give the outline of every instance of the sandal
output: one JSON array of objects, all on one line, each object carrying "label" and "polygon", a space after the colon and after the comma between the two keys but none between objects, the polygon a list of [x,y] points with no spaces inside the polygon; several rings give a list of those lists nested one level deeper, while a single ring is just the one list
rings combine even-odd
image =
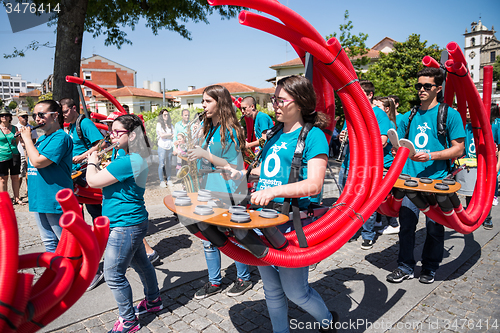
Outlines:
[{"label": "sandal", "polygon": [[27,204],[25,203],[20,199],[18,199],[14,201],[14,204],[19,204],[17,205],[23,206]]}]

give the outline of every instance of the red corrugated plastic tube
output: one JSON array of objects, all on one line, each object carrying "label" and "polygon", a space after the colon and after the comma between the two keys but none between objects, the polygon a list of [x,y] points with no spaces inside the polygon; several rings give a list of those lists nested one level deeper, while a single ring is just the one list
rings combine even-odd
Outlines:
[{"label": "red corrugated plastic tube", "polygon": [[15,297],[11,305],[16,310],[11,312],[9,319],[11,322],[13,328],[6,326],[1,332],[9,333],[13,333],[17,331],[17,329],[23,320],[25,314],[22,310],[26,308],[31,292],[34,275],[25,273],[18,273],[17,280],[17,287]]},{"label": "red corrugated plastic tube", "polygon": [[7,325],[6,319],[9,320],[11,311],[5,305],[9,306],[13,303],[17,285],[18,255],[18,246],[19,248],[17,223],[9,192],[0,192],[0,219],[2,226],[0,229],[0,312],[0,333]]},{"label": "red corrugated plastic tube", "polygon": [[93,83],[82,79],[78,77],[70,76],[66,76],[66,81],[71,83],[75,83],[81,85],[85,85],[85,86],[94,90],[101,94],[114,104],[114,106],[122,113],[126,114],[126,112],[123,107],[117,100],[115,100],[117,99],[104,89]]},{"label": "red corrugated plastic tube", "polygon": [[93,112],[92,113],[91,111],[90,116],[92,119],[103,120],[107,119],[107,116],[99,113]]},{"label": "red corrugated plastic tube", "polygon": [[[58,317],[68,309],[83,295],[96,273],[101,255],[100,253],[101,249],[89,225],[75,212],[67,212],[62,215],[60,222],[61,226],[71,232],[80,245],[83,255],[82,266],[74,280],[73,286],[70,292],[64,297],[62,301],[52,308],[41,321],[42,325],[46,325]],[[109,229],[109,223],[105,228]]]}]

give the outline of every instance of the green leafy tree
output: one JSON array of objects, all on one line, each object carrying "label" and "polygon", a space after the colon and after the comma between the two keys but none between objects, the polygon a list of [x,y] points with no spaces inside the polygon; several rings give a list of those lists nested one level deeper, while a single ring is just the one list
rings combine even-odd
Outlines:
[{"label": "green leafy tree", "polygon": [[[345,51],[357,73],[358,77],[362,75],[361,71],[362,67],[368,65],[370,60],[366,55],[369,50],[366,46],[366,41],[369,35],[361,32],[357,35],[352,34],[351,31],[354,27],[352,22],[349,18],[349,12],[347,9],[344,14],[344,24],[340,24],[339,27],[340,35],[337,37],[337,31],[325,37],[327,41],[333,37],[339,38],[338,39]],[[337,124],[337,128],[340,129],[345,118],[341,101],[337,94],[335,94],[335,105],[336,109],[335,114],[341,117]]]},{"label": "green leafy tree", "polygon": [[2,108],[3,107],[5,102],[4,101],[4,100],[0,98],[0,108]]},{"label": "green leafy tree", "polygon": [[30,96],[29,95],[26,99],[26,102],[29,109],[31,111],[33,110],[36,103],[35,103],[34,99]]},{"label": "green leafy tree", "polygon": [[39,96],[38,101],[39,102],[45,100],[52,100],[53,98],[53,92],[49,92],[45,94]]},{"label": "green leafy tree", "polygon": [[121,28],[128,27],[134,29],[140,19],[145,19],[147,27],[151,28],[152,33],[157,35],[159,30],[164,29],[170,30],[178,33],[185,38],[191,39],[190,34],[184,23],[190,21],[208,23],[208,16],[216,11],[224,19],[234,17],[238,14],[239,8],[234,6],[210,6],[206,0],[177,0],[173,1],[119,0],[58,0],[48,1],[32,0],[36,4],[50,4],[53,9],[58,3],[60,11],[56,21],[52,21],[52,24],[57,24],[57,35],[54,62],[54,80],[53,84],[54,98],[58,100],[64,97],[70,97],[77,101],[79,97],[74,85],[70,85],[65,82],[65,77],[79,72],[82,47],[83,31],[89,32],[94,38],[104,34],[106,46],[114,45],[119,48],[124,44],[133,44]]},{"label": "green leafy tree", "polygon": [[427,41],[420,41],[420,35],[416,34],[411,34],[405,42],[400,43],[398,42],[394,43],[394,50],[388,54],[380,53],[380,57],[378,62],[371,66],[366,74],[367,79],[371,80],[375,86],[376,91],[376,95],[384,96],[391,95],[397,95],[400,100],[400,106],[398,111],[403,112],[410,110],[412,106],[420,103],[414,85],[417,81],[416,74],[423,68],[422,59],[424,56],[428,55],[439,61],[442,50],[436,45],[426,46]]},{"label": "green leafy tree", "polygon": [[[493,80],[498,81],[500,81],[500,56],[497,56],[496,61],[493,65]],[[497,89],[500,89],[498,86],[497,84]]]},{"label": "green leafy tree", "polygon": [[14,101],[11,101],[8,106],[10,110],[12,110],[16,109],[16,108],[18,105],[18,103]]}]

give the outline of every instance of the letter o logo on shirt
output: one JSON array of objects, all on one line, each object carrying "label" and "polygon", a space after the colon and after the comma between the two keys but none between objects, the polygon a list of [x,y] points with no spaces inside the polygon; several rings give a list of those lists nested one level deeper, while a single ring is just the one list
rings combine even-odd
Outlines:
[{"label": "letter o logo on shirt", "polygon": [[[423,148],[427,145],[428,141],[428,137],[426,133],[420,133],[415,136],[415,146],[417,146],[419,148]],[[420,143],[422,136],[423,138],[423,143]]]},{"label": "letter o logo on shirt", "polygon": [[[278,155],[273,153],[267,157],[265,162],[264,165],[264,172],[266,177],[274,177],[279,172],[280,168],[280,160]],[[273,170],[271,172],[269,169],[269,164],[271,160],[273,160],[275,161],[275,165]]]},{"label": "letter o logo on shirt", "polygon": [[471,143],[469,146],[469,153],[474,154],[476,153],[476,149],[474,139],[473,137]]}]

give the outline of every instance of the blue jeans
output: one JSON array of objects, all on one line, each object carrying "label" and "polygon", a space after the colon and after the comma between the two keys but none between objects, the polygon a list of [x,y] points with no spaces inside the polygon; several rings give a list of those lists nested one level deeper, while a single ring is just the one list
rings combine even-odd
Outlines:
[{"label": "blue jeans", "polygon": [[165,168],[167,181],[170,180],[171,176],[171,161],[173,150],[173,149],[166,150],[162,148],[158,147],[158,156],[159,160],[158,173],[160,181],[164,181],[163,169],[164,170]]},{"label": "blue jeans", "polygon": [[[213,246],[211,242],[202,240],[204,248],[204,252],[207,264],[208,271],[209,277],[209,281],[214,285],[220,285],[222,280],[221,269],[221,256],[220,251],[217,247]],[[235,261],[237,272],[237,278],[245,281],[249,281],[250,277],[249,266],[245,264]]]},{"label": "blue jeans", "polygon": [[387,224],[390,226],[394,227],[398,227],[399,225],[398,221],[396,217],[393,217],[382,215],[382,221],[387,221]]},{"label": "blue jeans", "polygon": [[278,333],[289,332],[288,307],[287,298],[306,311],[324,326],[329,325],[333,319],[331,314],[320,295],[308,284],[308,267],[292,268],[269,266],[258,266],[263,284],[266,302],[273,328],[273,332]]},{"label": "blue jeans", "polygon": [[142,224],[126,227],[115,227],[111,228],[104,259],[104,275],[106,282],[110,288],[117,303],[119,311],[119,315],[125,320],[130,321],[135,319],[135,313],[133,305],[132,290],[128,281],[125,275],[128,267],[131,266],[139,275],[144,288],[144,292],[146,299],[152,301],[160,296],[156,274],[154,269],[147,257],[143,241],[148,229],[148,222],[146,219]]},{"label": "blue jeans", "polygon": [[44,244],[46,252],[55,252],[63,229],[59,226],[59,221],[62,214],[42,213],[35,212],[35,217],[43,244]]},{"label": "blue jeans", "polygon": [[[404,197],[399,215],[400,230],[399,235],[399,246],[398,267],[407,274],[413,273],[416,263],[414,258],[415,236],[416,228],[418,221],[420,210],[406,197]],[[438,268],[443,258],[444,244],[444,226],[435,222],[426,216],[426,238],[422,252],[422,269],[426,269],[435,272]]]},{"label": "blue jeans", "polygon": [[362,227],[361,235],[363,240],[369,240],[373,241],[375,237],[374,225],[376,220],[377,212],[374,212],[365,222]]},{"label": "blue jeans", "polygon": [[344,188],[347,180],[348,174],[348,170],[347,170],[343,167],[341,167],[339,171],[338,178],[338,184],[340,187],[340,188],[342,192]]}]

